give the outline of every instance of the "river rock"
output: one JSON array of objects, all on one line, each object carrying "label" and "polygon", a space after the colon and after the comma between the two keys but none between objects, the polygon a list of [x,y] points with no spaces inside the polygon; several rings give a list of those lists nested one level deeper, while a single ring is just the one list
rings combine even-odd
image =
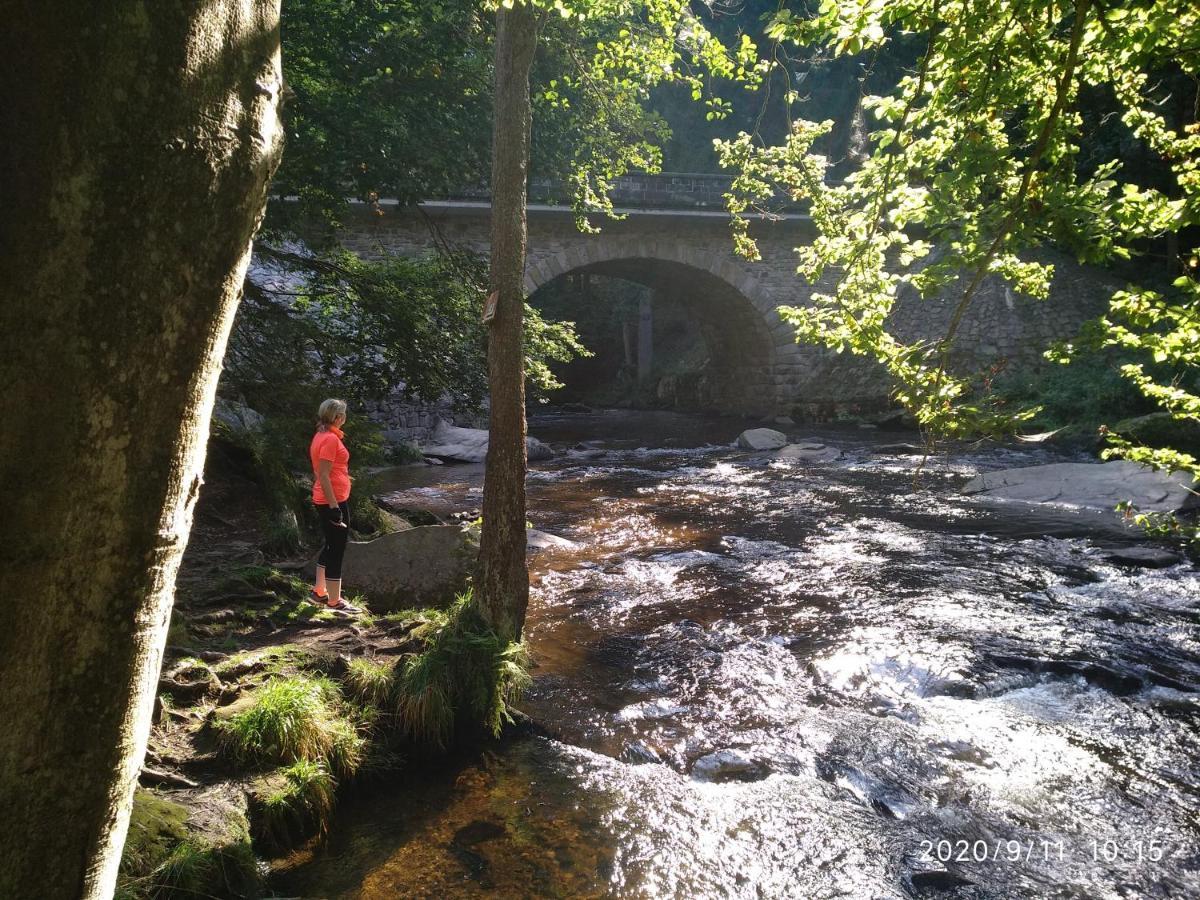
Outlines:
[{"label": "river rock", "polygon": [[785,459],[790,459],[808,463],[828,462],[840,458],[841,454],[839,450],[817,443],[800,443],[796,444],[788,444],[777,451],[775,456]]},{"label": "river rock", "polygon": [[736,443],[739,448],[744,450],[759,451],[775,450],[787,445],[787,439],[785,435],[775,430],[767,428],[757,428],[744,431],[737,439]]},{"label": "river rock", "polygon": [[566,550],[578,548],[579,544],[568,539],[534,529],[527,529],[527,548],[531,550]]},{"label": "river rock", "polygon": [[724,749],[702,756],[694,761],[691,768],[692,777],[706,781],[741,780],[754,780],[765,775],[764,767],[755,759],[743,751],[735,749]]},{"label": "river rock", "polygon": [[370,541],[348,543],[343,568],[345,589],[364,592],[370,610],[375,613],[386,613],[414,607],[444,607],[467,588],[469,575],[474,566],[478,547],[468,531],[456,525],[428,525],[383,535]]},{"label": "river rock", "polygon": [[[484,429],[463,428],[451,425],[443,420],[439,420],[430,438],[430,443],[421,448],[421,452],[426,456],[465,462],[483,462],[486,458],[489,442],[489,432]],[[555,455],[553,449],[536,438],[526,437],[528,460],[533,461],[551,459]]]},{"label": "river rock", "polygon": [[1124,547],[1105,551],[1101,556],[1106,561],[1121,565],[1150,568],[1165,568],[1180,562],[1182,558],[1179,554],[1152,547]]},{"label": "river rock", "polygon": [[1182,509],[1191,496],[1192,477],[1183,471],[1169,474],[1126,460],[1101,463],[1060,463],[987,472],[974,477],[961,488],[963,494],[977,494],[1003,499],[1110,510],[1123,500],[1131,501],[1142,512],[1168,512]]}]

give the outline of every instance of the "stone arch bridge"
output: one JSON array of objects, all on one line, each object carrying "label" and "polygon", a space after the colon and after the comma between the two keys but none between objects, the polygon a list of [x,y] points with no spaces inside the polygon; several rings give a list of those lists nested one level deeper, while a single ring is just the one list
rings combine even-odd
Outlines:
[{"label": "stone arch bridge", "polygon": [[[637,282],[681,302],[694,314],[709,351],[702,405],[725,412],[822,420],[841,413],[877,409],[887,405],[888,383],[876,362],[795,343],[793,330],[779,318],[777,307],[806,305],[814,288],[796,274],[795,248],[813,239],[810,219],[797,209],[751,225],[763,258],[752,263],[735,256],[721,196],[729,181],[718,176],[632,176],[619,181],[613,198],[624,220],[601,221],[598,235],[578,232],[569,206],[540,202],[534,185],[528,210],[529,235],[525,287],[528,296],[554,281],[585,273]],[[1013,293],[998,281],[986,283],[961,328],[955,351],[959,366],[981,367],[1001,362],[1027,367],[1039,364],[1041,350],[1049,341],[1073,334],[1079,323],[1103,310],[1113,286],[1065,259],[1056,259],[1056,277],[1051,299],[1045,305]],[[393,254],[421,256],[446,243],[487,256],[491,208],[485,196],[421,202],[417,208],[401,209],[395,203],[353,204],[342,234],[343,246],[367,258]],[[942,334],[952,302],[912,300],[898,304],[893,328],[905,337],[935,337]]]}]

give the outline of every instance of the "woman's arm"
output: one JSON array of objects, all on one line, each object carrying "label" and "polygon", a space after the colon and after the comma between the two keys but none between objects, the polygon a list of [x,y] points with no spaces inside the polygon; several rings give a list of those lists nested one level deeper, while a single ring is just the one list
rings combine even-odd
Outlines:
[{"label": "woman's arm", "polygon": [[331,473],[333,461],[326,459],[319,460],[317,476],[321,485],[328,506],[333,509],[339,509],[340,515],[340,508],[336,500],[331,481]]}]

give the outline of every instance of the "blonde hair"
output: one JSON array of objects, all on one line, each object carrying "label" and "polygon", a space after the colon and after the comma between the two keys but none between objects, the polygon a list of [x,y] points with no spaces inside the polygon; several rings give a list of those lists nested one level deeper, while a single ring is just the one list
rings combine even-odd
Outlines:
[{"label": "blonde hair", "polygon": [[321,430],[326,430],[333,425],[338,417],[346,415],[347,409],[347,403],[343,400],[330,398],[321,403],[318,412],[318,428]]}]

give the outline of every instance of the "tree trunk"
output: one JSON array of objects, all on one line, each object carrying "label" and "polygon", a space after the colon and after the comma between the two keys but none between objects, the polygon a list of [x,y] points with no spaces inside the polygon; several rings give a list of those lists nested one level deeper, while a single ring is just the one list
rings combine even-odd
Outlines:
[{"label": "tree trunk", "polygon": [[498,295],[497,312],[490,325],[488,355],[490,402],[490,438],[485,473],[480,559],[480,601],[493,628],[503,639],[518,640],[524,623],[529,587],[526,560],[526,442],[523,341],[524,272],[527,234],[526,193],[531,121],[529,75],[537,41],[537,20],[530,5],[519,1],[510,8],[501,7],[497,13],[493,139],[490,286]]},{"label": "tree trunk", "polygon": [[277,0],[212,0],[202,3],[126,1],[65,5],[0,0],[0,175],[5,179],[0,227],[0,331],[6,338],[0,365],[0,486],[4,486],[0,538],[6,621],[0,633],[0,817],[10,834],[0,847],[0,897],[111,898],[138,773],[143,760],[178,565],[189,533],[220,364],[281,138],[277,112],[281,83]]}]

